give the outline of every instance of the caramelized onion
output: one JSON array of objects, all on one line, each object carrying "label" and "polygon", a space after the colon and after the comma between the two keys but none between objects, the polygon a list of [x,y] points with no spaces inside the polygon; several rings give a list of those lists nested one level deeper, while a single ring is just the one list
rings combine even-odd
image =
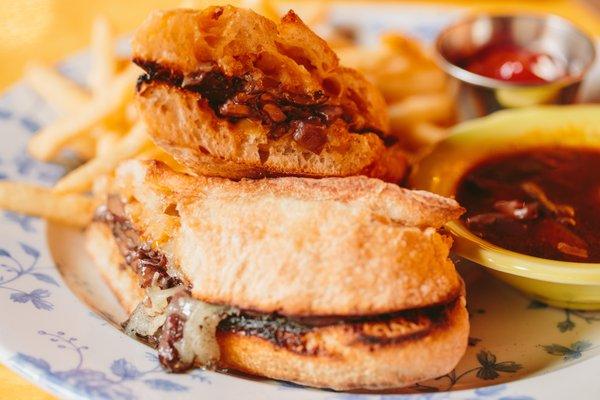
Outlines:
[{"label": "caramelized onion", "polygon": [[285,120],[286,116],[280,108],[275,105],[271,103],[268,103],[263,106],[263,111],[267,114],[271,121],[277,122],[281,122]]},{"label": "caramelized onion", "polygon": [[237,312],[226,307],[208,304],[192,298],[182,285],[169,289],[162,290],[156,287],[149,288],[146,292],[146,297],[136,308],[125,325],[125,332],[130,336],[143,338],[151,342],[156,343],[160,362],[168,370],[174,372],[182,372],[197,364],[206,368],[214,367],[218,361],[220,355],[216,335],[217,325],[224,318]]},{"label": "caramelized onion", "polygon": [[[314,153],[319,154],[327,140],[325,129],[339,119],[345,122],[349,131],[356,133],[375,133],[383,140],[386,146],[390,145],[382,131],[368,125],[368,121],[360,115],[359,107],[351,107],[346,111],[320,89],[311,93],[297,93],[284,90],[278,81],[257,71],[240,76],[227,76],[215,63],[203,63],[195,72],[186,74],[166,68],[157,63],[137,59],[133,61],[148,73],[139,79],[137,90],[143,92],[145,83],[156,80],[197,93],[206,100],[217,117],[227,118],[234,122],[240,118],[250,118],[261,121],[269,130],[269,139],[276,140],[290,133],[301,146]],[[353,101],[358,101],[365,106],[359,95],[355,93]]]},{"label": "caramelized onion", "polygon": [[229,117],[241,118],[250,116],[251,112],[250,107],[242,104],[238,104],[231,101],[228,101],[220,107],[219,111],[221,115]]},{"label": "caramelized onion", "polygon": [[505,216],[513,218],[520,220],[529,220],[537,218],[538,214],[538,202],[533,202],[527,203],[522,201],[516,200],[504,201],[506,200],[501,200],[494,203],[494,208]]},{"label": "caramelized onion", "polygon": [[296,124],[293,135],[295,141],[308,150],[316,154],[320,154],[327,141],[327,135],[323,126],[318,124],[302,121],[301,121]]}]

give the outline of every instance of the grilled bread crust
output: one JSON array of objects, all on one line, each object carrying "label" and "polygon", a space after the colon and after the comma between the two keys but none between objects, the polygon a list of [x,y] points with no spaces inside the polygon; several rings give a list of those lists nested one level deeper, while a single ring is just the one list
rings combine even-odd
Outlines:
[{"label": "grilled bread crust", "polygon": [[370,178],[360,177],[312,179],[292,177],[234,182],[219,178],[194,177],[174,172],[157,161],[130,161],[120,167],[109,191],[122,198],[127,216],[144,241],[158,247],[186,282],[191,283],[194,296],[209,303],[226,304],[266,313],[277,312],[287,315],[373,315],[445,303],[460,291],[460,280],[448,255],[452,239],[436,231],[437,227],[461,215],[462,209],[455,201],[428,193],[408,190]]},{"label": "grilled bread crust", "polygon": [[[357,323],[345,323],[314,328],[302,337],[302,349],[291,347],[267,339],[251,331],[218,330],[217,337],[221,355],[219,366],[265,377],[295,382],[300,384],[339,390],[366,389],[386,389],[403,387],[450,372],[456,365],[466,349],[469,325],[463,292],[455,299],[450,301],[448,305],[440,307],[441,311],[432,318],[394,318],[386,322],[377,321]],[[106,254],[119,254],[110,230],[102,223],[93,223],[87,231],[87,248],[101,270],[105,279],[128,312],[132,312],[144,296],[138,285],[137,275],[125,273],[117,257],[106,257]]]},{"label": "grilled bread crust", "polygon": [[127,312],[131,313],[135,307],[144,297],[144,291],[140,286],[138,282],[138,277],[132,269],[127,266],[125,261],[117,246],[115,239],[112,234],[110,229],[106,224],[93,222],[86,230],[86,249],[105,281],[109,286]]},{"label": "grilled bread crust", "polygon": [[[138,28],[132,43],[134,60],[160,78],[140,83],[137,99],[141,115],[147,126],[150,134],[157,143],[199,174],[232,178],[290,175],[305,176],[346,176],[362,174],[397,182],[405,175],[407,163],[398,146],[386,147],[380,137],[388,131],[387,107],[382,96],[359,72],[339,66],[336,54],[291,11],[278,24],[249,10],[226,6],[195,10],[156,11]],[[327,105],[342,108],[348,117],[326,123],[324,127],[325,143],[313,152],[297,141],[294,134],[273,135],[273,127],[262,118],[224,118],[209,99],[185,87],[209,67],[218,69],[225,77],[242,77],[246,80],[275,82],[277,93],[310,99],[318,97]],[[272,106],[281,99],[273,99]]]}]

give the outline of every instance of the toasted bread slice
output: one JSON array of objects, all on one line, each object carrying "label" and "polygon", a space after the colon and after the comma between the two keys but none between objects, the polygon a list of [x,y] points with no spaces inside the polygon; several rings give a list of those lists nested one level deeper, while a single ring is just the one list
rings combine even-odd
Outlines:
[{"label": "toasted bread slice", "polygon": [[135,307],[144,297],[144,290],[140,286],[138,277],[136,273],[128,267],[118,247],[114,237],[108,225],[100,223],[93,223],[86,229],[86,244],[88,252],[99,270],[102,276],[128,313],[131,313]]},{"label": "toasted bread slice", "polygon": [[124,204],[124,215],[143,242],[161,249],[181,280],[190,284],[194,296],[209,303],[226,304],[267,313],[276,312],[288,315],[373,315],[444,303],[456,296],[460,289],[460,280],[448,255],[451,239],[435,229],[458,216],[463,212],[455,201],[424,192],[412,191],[371,178],[361,177],[312,179],[292,177],[234,182],[219,178],[195,177],[174,172],[163,164],[153,161],[130,161],[120,167],[110,189]]},{"label": "toasted bread slice", "polygon": [[[236,316],[222,320],[217,331],[217,340],[220,352],[219,367],[271,378],[296,382],[300,384],[339,390],[362,389],[385,389],[401,387],[445,374],[453,369],[466,349],[469,325],[463,292],[446,304],[435,307],[409,311],[393,315],[320,324],[292,321],[293,329],[286,329],[287,322],[278,322],[276,329],[271,325],[260,329],[261,318],[257,316],[251,324],[244,324],[244,319]],[[102,269],[103,275],[125,308],[131,313],[142,299],[136,274],[124,274],[117,258],[104,256],[119,251],[109,229],[103,223],[94,223],[87,232],[87,248]]]},{"label": "toasted bread slice", "polygon": [[396,182],[402,178],[406,170],[406,161],[398,147],[388,147],[385,143],[388,121],[386,104],[380,93],[358,72],[340,66],[337,57],[324,41],[307,28],[292,11],[277,24],[249,10],[226,6],[209,8],[200,11],[190,10],[159,11],[152,14],[135,33],[132,46],[134,61],[149,73],[139,81],[137,98],[142,117],[156,142],[199,174],[232,178],[291,175],[319,177],[364,174]]}]

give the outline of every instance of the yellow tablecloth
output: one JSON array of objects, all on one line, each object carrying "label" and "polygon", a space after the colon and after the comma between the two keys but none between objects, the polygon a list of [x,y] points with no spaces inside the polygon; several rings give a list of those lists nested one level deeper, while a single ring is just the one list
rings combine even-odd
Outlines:
[{"label": "yellow tablecloth", "polygon": [[[0,0],[0,91],[18,79],[26,62],[32,59],[47,61],[56,61],[87,44],[89,40],[89,31],[92,18],[98,14],[104,14],[110,19],[119,33],[127,32],[140,23],[151,9],[177,6],[181,0],[153,0],[135,1],[113,0],[80,1],[75,0]],[[499,12],[524,11],[551,12],[565,17],[573,21],[592,34],[600,36],[600,19],[583,1],[569,0],[495,0],[491,1],[453,0],[442,3],[480,10]],[[27,382],[0,364],[0,399],[23,400],[46,400],[54,398]],[[430,0],[423,3],[437,4],[443,1]]]}]

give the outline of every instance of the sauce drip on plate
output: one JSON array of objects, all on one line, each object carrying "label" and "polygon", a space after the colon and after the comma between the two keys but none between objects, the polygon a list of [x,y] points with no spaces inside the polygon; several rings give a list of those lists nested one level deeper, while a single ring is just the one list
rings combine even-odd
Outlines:
[{"label": "sauce drip on plate", "polygon": [[515,83],[534,84],[544,83],[553,81],[566,75],[566,69],[564,64],[557,59],[547,54],[535,52],[513,44],[500,44],[488,46],[483,48],[468,59],[463,61],[462,66],[469,71],[484,76],[491,78]]},{"label": "sauce drip on plate", "polygon": [[467,210],[462,220],[473,233],[490,242],[506,249],[533,256],[556,260],[593,263],[600,263],[600,150],[567,148],[537,148],[528,150],[496,156],[483,161],[466,173],[458,184],[456,198]]}]

